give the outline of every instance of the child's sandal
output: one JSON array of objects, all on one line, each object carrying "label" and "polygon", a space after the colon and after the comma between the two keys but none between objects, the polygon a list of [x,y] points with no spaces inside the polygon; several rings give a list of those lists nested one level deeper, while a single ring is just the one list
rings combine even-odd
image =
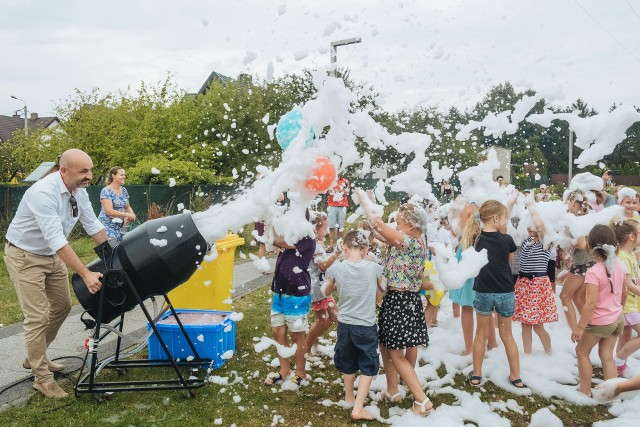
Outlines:
[{"label": "child's sandal", "polygon": [[296,374],[297,375],[293,375],[290,379],[295,385],[299,387],[301,384],[303,380],[303,378]]},{"label": "child's sandal", "polygon": [[478,387],[480,386],[482,381],[482,377],[473,375],[473,372],[470,372],[468,377],[467,380],[468,384],[472,385],[470,386]]},{"label": "child's sandal", "polygon": [[[431,403],[429,398],[427,396],[423,402],[414,401],[412,407],[407,411],[414,415],[419,416],[425,417],[429,415],[433,408],[433,404],[428,410],[425,406],[429,403]],[[418,412],[414,411],[415,410],[413,409],[417,407],[421,410]]]},{"label": "child's sandal", "polygon": [[515,387],[519,389],[526,389],[527,387],[520,378],[513,380],[509,379],[510,383]]},{"label": "child's sandal", "polygon": [[385,390],[381,396],[381,400],[388,403],[397,403],[402,402],[403,398],[399,391],[395,394],[391,395],[386,391]]},{"label": "child's sandal", "polygon": [[283,381],[284,379],[280,373],[272,372],[267,375],[267,376],[264,382],[264,384],[268,386],[275,385]]}]

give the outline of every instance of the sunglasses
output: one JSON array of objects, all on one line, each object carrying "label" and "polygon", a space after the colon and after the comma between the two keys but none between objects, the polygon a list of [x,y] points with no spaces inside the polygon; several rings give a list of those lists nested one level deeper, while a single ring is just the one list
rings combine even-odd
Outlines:
[{"label": "sunglasses", "polygon": [[78,216],[78,205],[76,200],[74,196],[72,195],[71,195],[69,200],[71,205],[72,210],[72,214],[74,218]]}]

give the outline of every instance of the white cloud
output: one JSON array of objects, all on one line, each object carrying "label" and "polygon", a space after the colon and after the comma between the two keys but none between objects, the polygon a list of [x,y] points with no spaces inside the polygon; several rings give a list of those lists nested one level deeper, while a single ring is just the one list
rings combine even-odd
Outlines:
[{"label": "white cloud", "polygon": [[[240,0],[226,3],[192,0],[185,5],[170,0],[129,2],[87,3],[71,0],[60,0],[54,8],[42,9],[37,2],[5,0],[0,20],[0,41],[5,59],[0,70],[0,115],[22,108],[22,104],[8,97],[13,94],[26,100],[30,111],[46,114],[53,112],[54,101],[71,96],[75,87],[85,91],[97,87],[105,91],[137,87],[141,80],[150,83],[164,79],[169,71],[183,90],[197,91],[212,70],[234,77],[242,72],[265,78],[269,63],[279,62],[275,76],[329,63],[329,54],[323,54],[331,41],[361,35],[363,43],[338,48],[339,64],[349,67],[354,78],[371,83],[383,94],[383,105],[391,109],[435,104],[443,108],[473,106],[491,85],[507,80],[544,88],[560,86],[568,101],[580,97],[603,112],[615,102],[633,105],[640,92],[636,76],[640,61],[619,45],[612,36],[639,58],[636,40],[640,39],[640,27],[637,17],[626,2],[579,1],[611,35],[607,33],[574,2],[543,0],[535,2],[445,0],[426,2],[418,0],[397,2],[355,0],[348,3],[332,0],[320,3],[287,0],[285,14],[279,14],[280,1]],[[308,51],[310,55],[296,61],[295,52]],[[243,62],[248,51],[257,55],[253,61]],[[336,27],[330,35],[322,36],[328,26]]]}]

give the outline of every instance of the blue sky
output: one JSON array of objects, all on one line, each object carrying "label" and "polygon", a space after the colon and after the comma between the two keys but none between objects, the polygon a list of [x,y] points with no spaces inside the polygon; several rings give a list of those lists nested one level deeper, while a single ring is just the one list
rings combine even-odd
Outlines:
[{"label": "blue sky", "polygon": [[[212,70],[234,77],[245,72],[265,79],[270,62],[276,76],[329,63],[329,42],[360,35],[361,44],[339,48],[338,63],[351,69],[354,79],[371,83],[381,94],[381,104],[391,110],[435,105],[444,110],[453,105],[462,108],[475,104],[490,86],[508,80],[521,87],[531,87],[551,94],[562,103],[581,97],[600,111],[615,103],[640,106],[640,0],[538,0],[534,2],[518,0],[366,1],[294,1],[244,0],[224,1],[115,0],[100,3],[73,0],[51,2],[3,0],[0,18],[0,42],[4,60],[0,70],[0,114],[10,114],[24,106],[9,95],[25,99],[30,111],[51,115],[57,103],[73,94],[76,88],[85,91],[99,87],[104,93],[162,80],[169,72],[184,91],[197,91]],[[248,53],[256,58],[247,63]]]}]

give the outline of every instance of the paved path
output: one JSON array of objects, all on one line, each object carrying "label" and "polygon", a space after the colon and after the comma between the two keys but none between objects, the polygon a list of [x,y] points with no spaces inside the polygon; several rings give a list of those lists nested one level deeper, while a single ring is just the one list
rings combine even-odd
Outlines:
[{"label": "paved path", "polygon": [[[0,390],[20,380],[30,377],[30,372],[21,367],[26,354],[26,348],[22,323],[0,328],[0,386]],[[49,348],[48,357],[53,359],[65,356],[79,356],[84,357],[85,352],[84,343],[89,334],[80,319],[83,309],[78,305],[73,307],[69,316],[61,328],[56,339]],[[234,264],[233,293],[235,297],[245,294],[271,281],[272,275],[262,275],[251,262],[243,262]],[[34,392],[31,386],[31,381],[24,382],[0,394],[0,411],[12,405],[24,404]],[[124,333],[135,339],[141,337],[146,333],[147,321],[141,309],[135,308],[125,315]],[[101,345],[100,349],[101,359],[107,351],[115,352],[115,334],[111,334]],[[71,359],[63,362],[67,367],[66,372],[80,367],[81,361]],[[148,299],[145,304],[151,315],[153,315],[153,303]],[[272,269],[275,264],[275,258],[269,259]],[[158,298],[158,305],[161,305],[162,298]]]}]

